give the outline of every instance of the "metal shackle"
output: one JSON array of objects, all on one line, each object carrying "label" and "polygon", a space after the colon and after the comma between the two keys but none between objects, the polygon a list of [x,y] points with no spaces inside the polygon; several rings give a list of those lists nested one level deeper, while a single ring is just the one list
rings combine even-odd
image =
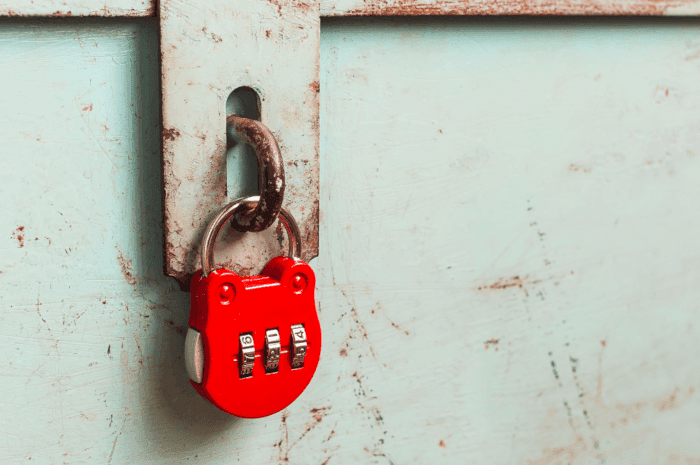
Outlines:
[{"label": "metal shackle", "polygon": [[258,161],[260,200],[254,209],[234,213],[231,222],[233,228],[242,232],[260,232],[270,227],[278,216],[283,202],[285,187],[284,167],[280,150],[276,140],[270,130],[261,122],[233,115],[226,118],[227,124],[232,131],[238,141],[249,144],[254,149]]},{"label": "metal shackle", "polygon": [[[260,196],[253,196],[251,197],[238,199],[225,206],[211,221],[206,228],[202,241],[201,252],[201,258],[202,276],[205,277],[211,272],[214,266],[214,244],[223,226],[228,220],[242,209],[246,209],[253,212],[259,204],[260,200]],[[286,208],[280,206],[279,217],[284,224],[289,236],[289,240],[288,257],[297,260],[301,260],[301,237],[299,228],[294,218]]]}]

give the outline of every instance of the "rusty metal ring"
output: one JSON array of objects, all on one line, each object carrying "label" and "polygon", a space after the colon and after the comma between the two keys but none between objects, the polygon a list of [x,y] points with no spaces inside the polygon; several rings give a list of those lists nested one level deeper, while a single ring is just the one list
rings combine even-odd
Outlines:
[{"label": "rusty metal ring", "polygon": [[258,121],[233,115],[227,117],[227,123],[237,141],[249,144],[254,149],[258,161],[259,175],[260,201],[253,210],[249,209],[236,213],[231,220],[231,224],[234,229],[244,232],[258,232],[266,229],[273,224],[279,213],[283,202],[285,187],[284,167],[279,147],[272,133],[265,125]]},{"label": "rusty metal ring", "polygon": [[[253,210],[259,203],[261,197],[255,196],[238,199],[227,205],[214,217],[208,225],[203,236],[201,250],[201,256],[202,276],[206,277],[214,267],[214,244],[224,224],[241,209],[247,207],[248,210]],[[281,207],[279,213],[279,218],[284,224],[288,232],[289,240],[288,257],[297,260],[301,260],[301,237],[299,227],[291,213],[286,208]]]}]

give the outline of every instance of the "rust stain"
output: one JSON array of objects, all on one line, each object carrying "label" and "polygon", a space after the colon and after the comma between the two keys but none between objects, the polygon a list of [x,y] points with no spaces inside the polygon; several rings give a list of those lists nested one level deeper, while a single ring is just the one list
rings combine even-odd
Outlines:
[{"label": "rust stain", "polygon": [[[104,6],[100,9],[91,11],[88,14],[74,15],[72,11],[57,10],[46,14],[40,14],[20,12],[10,9],[4,9],[0,8],[0,16],[25,17],[35,17],[39,16],[56,17],[141,17],[152,17],[156,16],[156,4],[155,0],[149,0],[147,8],[137,9],[112,8]],[[141,2],[144,4],[147,2]]]},{"label": "rust stain", "polygon": [[[40,301],[38,296],[37,299],[36,308],[37,312],[38,316],[39,316],[43,323],[47,323],[40,311],[39,307],[43,305]],[[50,332],[50,327],[49,330]]]},{"label": "rust stain", "polygon": [[72,11],[57,10],[53,12],[48,12],[44,14],[39,14],[23,12],[19,12],[11,9],[6,9],[0,8],[0,16],[21,17],[110,17],[152,17],[156,16],[156,12],[155,1],[151,0],[147,8],[141,9],[133,9],[111,8],[105,6],[98,10],[94,10],[86,14],[75,15]]},{"label": "rust stain", "polygon": [[671,395],[666,399],[656,402],[655,407],[660,411],[670,410],[677,406],[676,403],[677,399],[677,395],[680,390],[677,386]]},{"label": "rust stain", "polygon": [[356,324],[356,329],[359,331],[363,338],[368,344],[371,353],[374,359],[377,360],[375,353],[371,344],[368,337],[367,331],[363,323],[359,320],[359,316],[357,310],[353,307],[351,307],[351,311],[353,315],[353,318]]},{"label": "rust stain", "polygon": [[277,7],[277,11],[279,15],[282,15],[283,8],[295,10],[300,11],[311,11],[314,7],[314,3],[308,3],[302,0],[268,0],[271,4]]},{"label": "rust stain", "polygon": [[93,111],[93,104],[91,103],[90,105],[82,108],[82,111]]},{"label": "rust stain", "polygon": [[[204,182],[201,189],[211,194],[203,200],[204,204],[198,204],[197,211],[206,216],[213,208],[217,208],[226,203],[226,160],[224,156],[210,155],[211,162],[204,176]],[[216,154],[221,154],[225,153],[225,148],[220,144],[224,143],[220,140],[217,145]]]},{"label": "rust stain", "polygon": [[[571,375],[579,393],[578,407],[564,399],[563,404],[565,411],[560,408],[550,408],[546,421],[539,427],[543,431],[571,431],[569,439],[563,444],[549,444],[542,448],[538,458],[525,461],[530,465],[587,463],[592,460],[617,463],[631,451],[635,450],[638,446],[640,435],[645,436],[649,434],[651,425],[665,422],[659,416],[668,415],[669,411],[682,407],[684,403],[693,401],[694,386],[689,386],[687,391],[677,386],[669,394],[634,400],[628,403],[618,402],[607,404],[603,396],[603,374],[598,375],[594,396],[589,396],[578,377],[579,360],[570,356],[572,365]],[[619,441],[618,446],[612,449],[606,449],[600,439],[613,434]],[[601,364],[603,351],[599,355],[598,363]],[[555,371],[555,379],[560,378]],[[603,346],[605,341],[600,341]]]},{"label": "rust stain", "polygon": [[[171,230],[169,218],[168,202],[167,199],[169,195],[168,184],[166,180],[165,184],[163,205],[164,215],[164,245],[163,249],[164,259],[163,270],[165,275],[173,277],[177,282],[182,292],[189,292],[191,280],[194,274],[178,268],[176,264],[178,260],[177,254],[174,252],[175,247],[171,240]],[[164,174],[169,164],[168,159],[164,157],[163,166]]]},{"label": "rust stain", "polygon": [[282,444],[285,443],[288,445],[289,441],[289,431],[288,426],[286,422],[288,413],[285,411],[282,415],[281,420],[283,431],[283,438],[281,438],[279,442],[274,445],[275,447],[279,449],[279,456],[280,462],[289,462],[288,455],[289,451],[287,450],[286,454],[284,453]]},{"label": "rust stain", "polygon": [[441,439],[439,442],[439,447],[446,448],[446,444],[445,444],[444,440]]},{"label": "rust stain", "polygon": [[156,11],[156,0],[149,0],[149,7],[140,10],[132,9],[116,9],[105,6],[98,12],[89,14],[88,16],[117,17],[153,17],[157,16]]},{"label": "rust stain", "polygon": [[18,248],[23,248],[25,244],[25,236],[24,232],[25,228],[24,226],[18,226],[13,232],[12,236],[18,241]]},{"label": "rust stain", "polygon": [[[680,406],[682,402],[689,399],[694,391],[693,387],[688,388],[688,396],[682,396],[680,387],[675,387],[672,393],[657,400],[642,400],[629,403],[617,403],[613,405],[606,405],[602,397],[602,376],[599,375],[597,391],[594,401],[594,405],[589,408],[583,407],[583,414],[593,422],[589,426],[591,437],[589,442],[581,434],[577,434],[570,444],[543,448],[539,457],[534,460],[527,460],[528,465],[539,465],[563,463],[582,463],[587,459],[607,460],[618,458],[636,446],[636,438],[629,444],[629,448],[619,447],[611,451],[602,450],[596,438],[614,434],[619,438],[621,434],[628,435],[633,438],[648,431],[648,425],[654,422],[648,416],[654,411],[649,408],[654,406],[656,411],[666,415],[668,411]],[[543,427],[547,430],[560,429],[564,427],[563,417],[556,414],[559,409],[553,409],[549,417],[548,424]],[[568,424],[576,431],[580,431],[576,425]],[[611,430],[626,428],[615,433]],[[597,425],[594,431],[592,425]],[[549,423],[553,419],[556,423]]]},{"label": "rust stain", "polygon": [[179,335],[183,337],[187,336],[186,335],[186,328],[182,326],[176,325],[175,324],[173,320],[167,322],[167,327],[173,330]]},{"label": "rust stain", "polygon": [[700,58],[700,50],[693,54],[686,57],[685,56],[685,61],[689,61]]},{"label": "rust stain", "polygon": [[309,215],[302,223],[300,226],[302,237],[302,243],[304,247],[302,251],[302,259],[307,262],[318,256],[319,252],[319,200],[316,199]]},{"label": "rust stain", "polygon": [[677,7],[686,7],[690,4],[698,4],[697,0],[645,1],[597,1],[583,2],[572,0],[508,0],[500,2],[484,2],[438,1],[429,3],[413,0],[400,0],[388,2],[383,0],[370,0],[363,3],[362,7],[354,9],[339,11],[331,16],[424,16],[483,15],[617,15],[656,16],[667,14],[669,9]]},{"label": "rust stain", "polygon": [[476,289],[481,290],[486,290],[490,289],[495,290],[500,290],[512,288],[516,287],[518,288],[522,288],[529,275],[521,279],[518,275],[508,278],[501,278],[491,285],[487,285],[481,286]]},{"label": "rust stain", "polygon": [[119,250],[117,258],[119,262],[122,273],[124,277],[128,284],[135,285],[137,281],[135,277],[133,276],[131,268],[132,266],[132,260],[127,260]]},{"label": "rust stain", "polygon": [[570,164],[569,168],[567,169],[570,171],[576,172],[580,171],[585,173],[589,173],[591,172],[591,168],[587,167],[577,164]]},{"label": "rust stain", "polygon": [[320,83],[318,81],[311,83],[309,86],[313,91],[318,92],[320,91]]},{"label": "rust stain", "polygon": [[310,410],[313,420],[309,423],[306,424],[305,430],[300,437],[290,444],[289,441],[289,431],[287,423],[287,411],[282,414],[283,437],[273,446],[279,449],[278,455],[279,461],[285,463],[289,462],[289,453],[304,437],[321,423],[326,413],[324,413],[332,407],[313,408]]},{"label": "rust stain", "polygon": [[162,136],[163,140],[166,140],[173,141],[178,137],[180,136],[180,132],[176,129],[172,128],[166,129],[164,128],[162,131]]},{"label": "rust stain", "polygon": [[324,416],[325,416],[324,412],[330,409],[330,407],[323,407],[321,408],[313,408],[309,411],[312,415],[312,416],[317,423],[322,421],[323,417]]},{"label": "rust stain", "polygon": [[542,452],[542,457],[534,461],[530,460],[526,461],[528,465],[543,465],[553,463],[564,463],[560,461],[565,459],[565,463],[572,463],[575,458],[587,450],[589,449],[583,437],[579,435],[576,438],[575,444],[562,447],[548,448],[544,448]]},{"label": "rust stain", "polygon": [[410,331],[408,330],[404,330],[401,326],[390,320],[389,319],[391,326],[400,331],[404,332],[405,335],[410,335]]},{"label": "rust stain", "polygon": [[344,348],[340,350],[339,355],[342,357],[346,357],[347,355],[347,349]]},{"label": "rust stain", "polygon": [[[410,331],[403,328],[403,326],[396,323],[389,317],[386,310],[380,302],[377,302],[377,309],[381,310],[384,315],[386,318],[390,323],[392,327],[402,332],[406,335],[410,335]],[[371,313],[375,315],[375,311],[373,308],[371,312]]]},{"label": "rust stain", "polygon": [[384,423],[383,417],[379,408],[375,405],[370,406],[366,406],[362,403],[369,399],[367,392],[364,387],[361,380],[362,376],[355,372],[351,375],[356,381],[358,385],[357,390],[353,390],[356,396],[360,402],[358,402],[358,406],[365,412],[371,414],[374,418],[376,425],[381,427]]},{"label": "rust stain", "polygon": [[351,376],[355,379],[358,384],[358,388],[357,395],[359,398],[360,396],[366,399],[367,395],[362,384],[361,379],[361,378],[357,372],[354,372]]},{"label": "rust stain", "polygon": [[211,32],[208,31],[207,27],[203,27],[202,30],[206,37],[210,39],[215,42],[222,42],[223,38],[215,33]]},{"label": "rust stain", "polygon": [[252,268],[248,267],[242,267],[235,271],[239,276],[243,277],[247,277],[252,276],[253,272]]}]

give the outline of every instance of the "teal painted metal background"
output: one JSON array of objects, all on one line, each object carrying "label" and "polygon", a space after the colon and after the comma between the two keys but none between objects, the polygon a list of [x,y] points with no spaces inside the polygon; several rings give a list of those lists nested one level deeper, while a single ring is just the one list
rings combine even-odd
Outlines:
[{"label": "teal painted metal background", "polygon": [[699,227],[700,32],[696,21],[490,20],[325,21],[322,36],[321,255],[311,263],[318,275],[319,312],[325,332],[322,365],[308,390],[288,410],[264,420],[233,420],[198,397],[188,384],[182,356],[189,297],[162,275],[160,109],[157,26],[155,20],[4,21],[0,22],[0,232],[0,370],[0,462],[5,463],[459,463],[586,464],[591,463],[700,464],[698,375]]}]

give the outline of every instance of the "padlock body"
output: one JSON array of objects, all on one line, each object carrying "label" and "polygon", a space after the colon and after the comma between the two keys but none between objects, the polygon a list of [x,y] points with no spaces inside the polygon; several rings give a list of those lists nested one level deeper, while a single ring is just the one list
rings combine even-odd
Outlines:
[{"label": "padlock body", "polygon": [[[321,349],[321,329],[315,305],[315,276],[311,268],[303,261],[278,257],[271,260],[260,275],[243,278],[231,271],[224,269],[213,271],[204,279],[200,271],[193,277],[191,287],[191,308],[189,326],[201,333],[204,352],[204,370],[201,384],[191,381],[196,390],[220,409],[235,416],[246,418],[257,418],[267,416],[284,409],[302,393],[313,377],[319,361]],[[303,326],[306,341],[302,367],[293,368],[293,354],[301,351],[299,343],[293,340],[292,327]],[[252,337],[255,355],[250,374],[243,377],[241,367],[246,360],[251,360],[251,349],[243,343],[248,335]],[[277,330],[279,345],[270,344],[274,351],[265,346],[274,332],[269,330]],[[276,367],[276,371],[271,371],[269,367]],[[275,365],[275,356],[280,357]]]}]

